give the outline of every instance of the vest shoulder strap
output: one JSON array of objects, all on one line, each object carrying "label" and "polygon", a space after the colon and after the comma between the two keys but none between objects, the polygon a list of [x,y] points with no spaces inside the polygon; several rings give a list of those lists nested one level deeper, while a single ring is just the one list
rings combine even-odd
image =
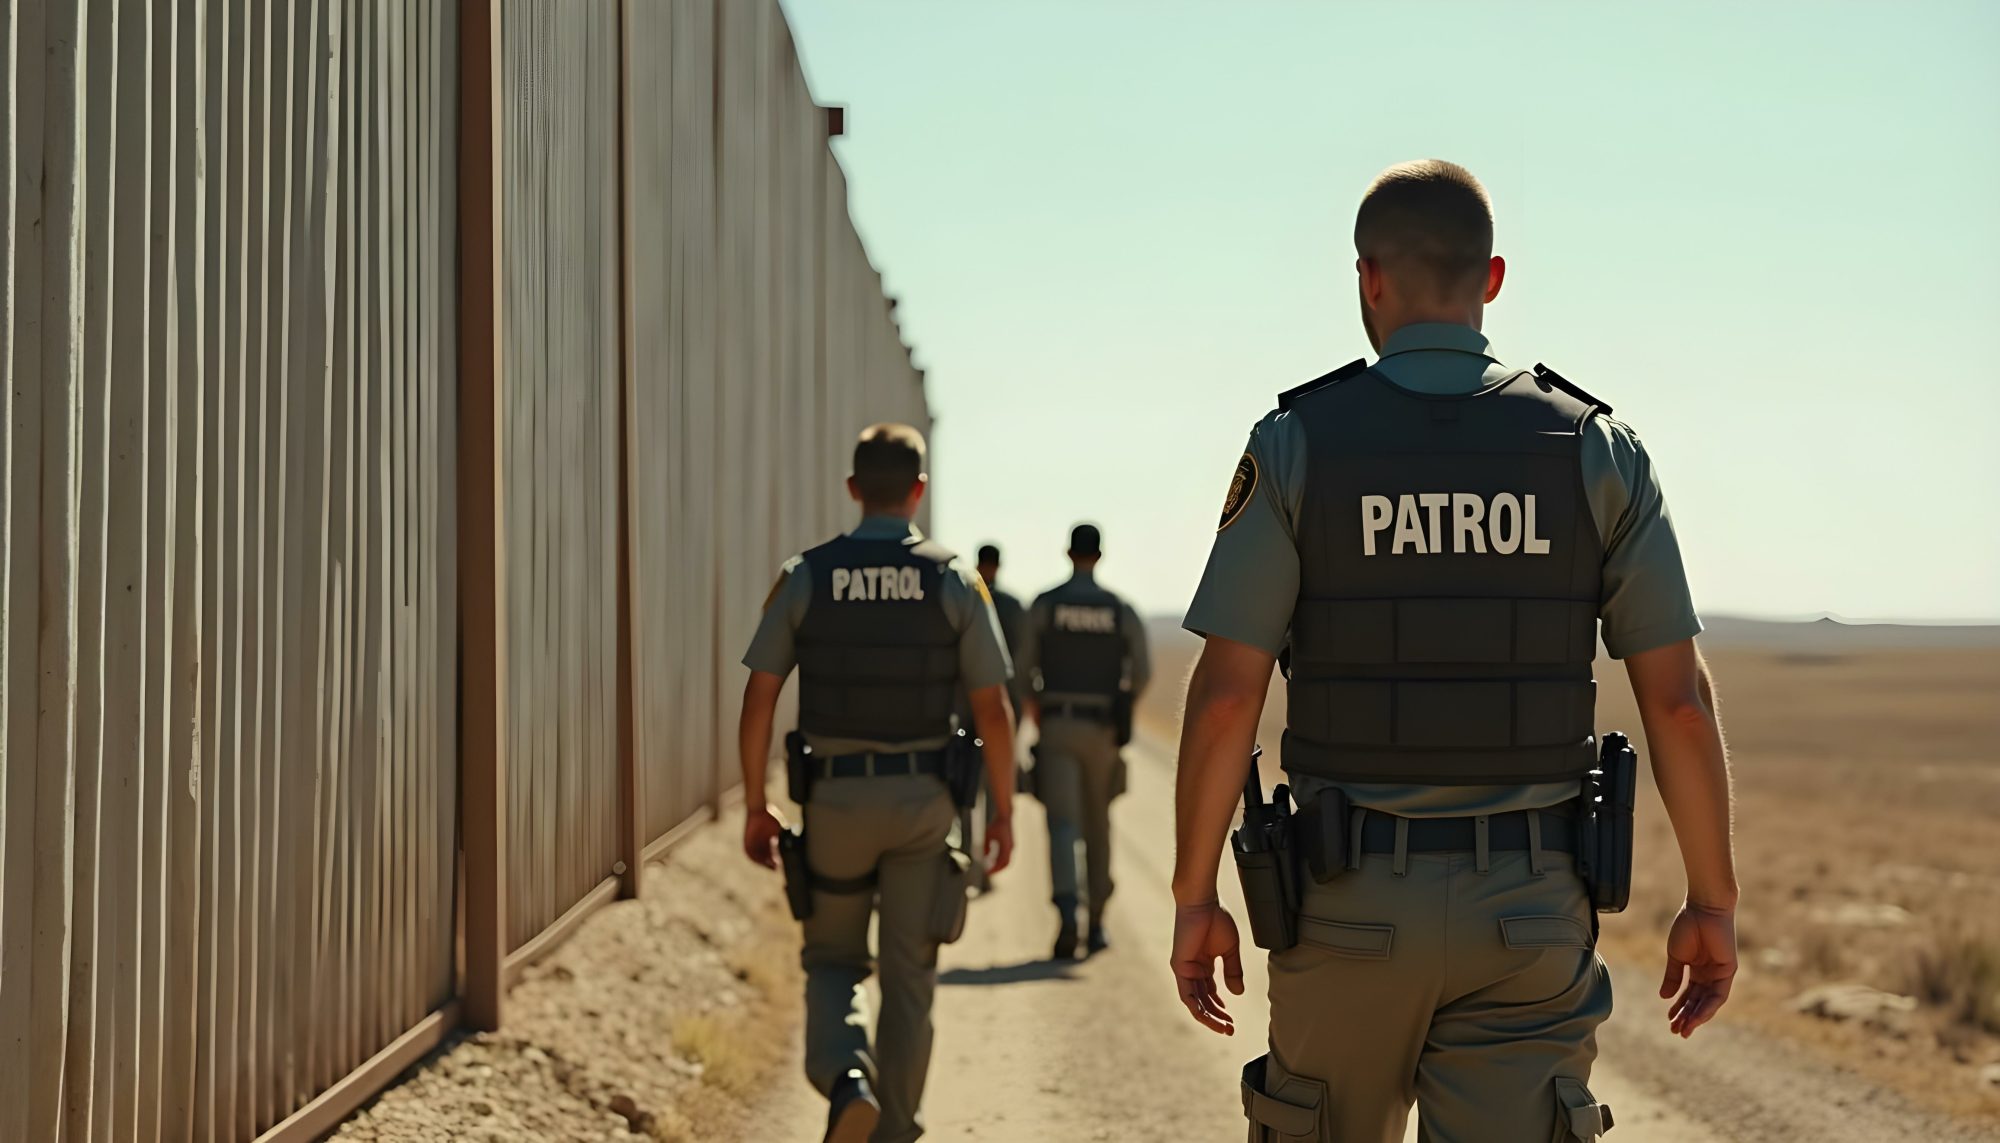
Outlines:
[{"label": "vest shoulder strap", "polygon": [[1591,394],[1545,365],[1538,362],[1533,368],[1534,375],[1540,380],[1566,393],[1592,407],[1593,414],[1607,414],[1614,412],[1612,406]]},{"label": "vest shoulder strap", "polygon": [[936,562],[942,565],[957,558],[956,553],[933,540],[926,538],[909,549],[910,555],[917,558]]},{"label": "vest shoulder strap", "polygon": [[1365,359],[1358,359],[1331,372],[1281,393],[1278,398],[1278,408],[1289,410],[1298,399],[1324,387],[1332,385],[1363,372],[1367,367]]}]

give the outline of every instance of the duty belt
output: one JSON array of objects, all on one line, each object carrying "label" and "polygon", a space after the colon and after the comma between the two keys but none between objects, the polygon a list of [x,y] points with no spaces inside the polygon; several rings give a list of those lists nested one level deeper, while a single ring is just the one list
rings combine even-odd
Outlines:
[{"label": "duty belt", "polygon": [[[1355,813],[1365,818],[1360,828],[1361,853],[1392,856],[1397,850],[1398,828],[1406,830],[1403,846],[1404,853],[1479,852],[1479,831],[1485,829],[1487,851],[1524,851],[1535,849],[1575,854],[1578,849],[1574,805],[1567,805],[1531,811],[1514,811],[1474,817],[1432,818],[1406,818],[1357,807]],[[1318,804],[1309,801],[1298,810],[1300,831],[1317,830]],[[1539,840],[1530,821],[1531,813],[1538,818]]]},{"label": "duty belt", "polygon": [[944,776],[945,751],[941,749],[927,750],[892,752],[863,752],[822,758],[813,755],[817,778],[884,777],[910,775]]},{"label": "duty belt", "polygon": [[1108,723],[1114,718],[1112,708],[1109,703],[1064,701],[1058,703],[1044,704],[1042,708],[1043,717],[1068,717]]}]

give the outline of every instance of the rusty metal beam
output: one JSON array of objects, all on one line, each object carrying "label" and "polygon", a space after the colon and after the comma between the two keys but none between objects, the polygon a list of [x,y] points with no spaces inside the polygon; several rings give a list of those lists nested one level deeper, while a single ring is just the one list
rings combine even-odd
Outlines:
[{"label": "rusty metal beam", "polygon": [[501,1023],[506,943],[506,771],[504,719],[507,666],[502,466],[504,462],[501,387],[499,260],[502,228],[499,0],[459,0],[460,57],[459,76],[459,390],[458,557],[461,658],[461,767],[460,839],[464,876],[464,977],[461,988],[464,1024],[478,1030],[496,1030]]}]

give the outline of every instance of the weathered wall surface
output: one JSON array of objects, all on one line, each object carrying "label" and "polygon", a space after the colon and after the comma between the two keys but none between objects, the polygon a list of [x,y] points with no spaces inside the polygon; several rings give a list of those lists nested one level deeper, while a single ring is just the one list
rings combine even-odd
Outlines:
[{"label": "weathered wall surface", "polygon": [[[0,247],[0,838],[0,1139],[238,1139],[303,1130],[300,1108],[333,1115],[384,1080],[382,1061],[456,1020],[459,868],[456,487],[458,7],[377,0],[5,0],[0,56],[5,199]],[[507,673],[506,947],[515,950],[614,877],[627,778],[645,841],[666,835],[732,785],[738,658],[779,560],[846,523],[839,480],[854,431],[876,419],[929,424],[922,388],[846,209],[845,189],[776,0],[499,3],[501,401]],[[631,668],[619,668],[619,498],[628,506]],[[636,718],[629,758],[619,751],[616,692],[627,677]]]},{"label": "weathered wall surface", "polygon": [[0,815],[0,1139],[249,1137],[274,1123],[452,996],[454,879],[453,578],[450,551],[453,218],[449,185],[455,110],[451,10],[435,5],[31,1],[8,4],[4,479],[4,813]]}]

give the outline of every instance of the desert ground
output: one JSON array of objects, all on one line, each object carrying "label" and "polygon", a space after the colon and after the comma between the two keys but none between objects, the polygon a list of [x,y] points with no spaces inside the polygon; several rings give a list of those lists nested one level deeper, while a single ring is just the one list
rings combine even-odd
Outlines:
[{"label": "desert ground", "polygon": [[[1744,968],[1731,1006],[1690,1042],[1671,1037],[1654,994],[1661,938],[1682,887],[1670,830],[1650,787],[1641,797],[1638,883],[1630,910],[1604,922],[1603,946],[1619,990],[1618,1012],[1604,1030],[1593,1089],[1616,1110],[1624,1143],[1844,1143],[2000,1139],[2000,734],[2000,632],[1717,622],[1703,642],[1716,677],[1735,770]],[[825,1106],[800,1078],[796,930],[783,913],[776,879],[740,858],[735,809],[670,853],[642,901],[609,906],[514,989],[506,1033],[458,1041],[344,1127],[344,1138],[816,1140]],[[1111,905],[1112,951],[1072,966],[1047,963],[1046,843],[1039,806],[1022,803],[1017,862],[975,906],[965,939],[942,951],[937,1044],[926,1107],[930,1137],[960,1141],[1241,1139],[1235,1073],[1262,1040],[1262,963],[1253,955],[1234,1039],[1197,1028],[1175,1001],[1167,969],[1173,749],[1181,688],[1198,643],[1166,624],[1155,627],[1160,680],[1131,751],[1132,789],[1113,812],[1119,890]],[[1600,726],[1638,732],[1620,667],[1600,663]],[[1275,743],[1283,702],[1277,695],[1263,736]]]}]

